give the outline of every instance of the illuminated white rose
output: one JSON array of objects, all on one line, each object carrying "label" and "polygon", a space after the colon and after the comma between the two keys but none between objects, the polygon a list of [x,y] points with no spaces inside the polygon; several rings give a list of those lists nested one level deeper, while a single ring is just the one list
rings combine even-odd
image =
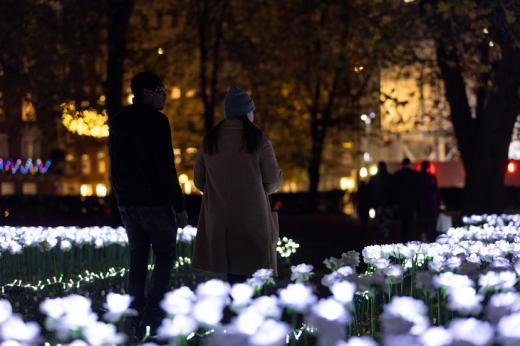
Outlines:
[{"label": "illuminated white rose", "polygon": [[380,318],[382,322],[384,333],[388,335],[402,335],[406,334],[417,335],[422,334],[429,326],[429,321],[427,317],[427,309],[424,302],[408,297],[393,297],[390,303],[386,304],[384,307],[383,313]]},{"label": "illuminated white rose", "polygon": [[175,315],[173,319],[163,319],[162,323],[157,332],[159,337],[168,339],[180,336],[186,336],[197,330],[197,322],[192,317],[180,314],[179,315]]},{"label": "illuminated white rose", "polygon": [[252,346],[282,346],[286,345],[286,337],[289,332],[289,328],[287,324],[282,322],[275,321],[271,319],[266,320],[257,328],[256,333],[249,338],[249,344]]},{"label": "illuminated white rose", "polygon": [[223,301],[220,299],[216,299],[209,297],[197,301],[193,309],[192,315],[198,323],[208,326],[214,326],[218,325],[222,318],[222,312],[224,305]]},{"label": "illuminated white rose", "polygon": [[0,299],[0,324],[1,324],[12,316],[12,307],[9,301],[8,300]]},{"label": "illuminated white rose", "polygon": [[350,304],[353,300],[356,289],[356,284],[346,281],[342,281],[334,284],[330,288],[330,289],[335,299],[339,302],[343,304]]},{"label": "illuminated white rose", "polygon": [[117,331],[114,325],[101,322],[96,322],[87,326],[83,329],[83,333],[85,337],[89,344],[93,346],[112,345],[118,345],[124,343],[126,337],[122,334],[117,333]]},{"label": "illuminated white rose", "polygon": [[21,342],[25,342],[30,343],[35,342],[38,338],[40,334],[40,328],[37,323],[33,322],[29,322],[25,323],[19,316],[15,315],[11,315],[7,320],[0,324],[0,339],[7,340],[15,340]]},{"label": "illuminated white rose", "polygon": [[165,311],[170,315],[176,315],[180,314],[187,315],[191,312],[193,304],[196,298],[194,293],[188,287],[184,286],[169,292],[167,292],[161,302],[161,308]]},{"label": "illuminated white rose", "polygon": [[254,294],[254,288],[249,285],[243,283],[239,283],[232,286],[230,294],[233,300],[233,306],[239,307],[247,305],[251,300]]},{"label": "illuminated white rose", "polygon": [[452,344],[453,336],[452,338],[451,332],[443,327],[431,327],[422,334],[420,338],[423,346],[448,346]]},{"label": "illuminated white rose", "polygon": [[251,307],[246,309],[235,318],[233,324],[238,332],[248,335],[253,335],[264,321],[264,316],[260,313],[254,308]]},{"label": "illuminated white rose", "polygon": [[278,304],[278,300],[276,296],[262,296],[252,301],[251,306],[255,309],[266,318],[280,319],[282,312]]},{"label": "illuminated white rose", "polygon": [[287,307],[291,308],[299,312],[303,312],[312,304],[316,301],[316,296],[312,292],[311,288],[300,283],[294,284],[289,284],[286,288],[279,290],[280,304]]},{"label": "illuminated white rose", "polygon": [[226,299],[230,291],[230,287],[228,283],[222,281],[217,279],[213,279],[202,283],[197,286],[196,293],[199,298],[209,298],[207,297],[214,298]]},{"label": "illuminated white rose", "polygon": [[347,342],[343,341],[339,341],[336,345],[337,346],[378,346],[377,342],[376,342],[370,337],[366,336],[358,337],[354,336],[349,338]]},{"label": "illuminated white rose", "polygon": [[448,305],[449,309],[456,311],[464,315],[474,315],[479,313],[482,309],[481,303],[484,297],[476,293],[476,290],[472,287],[464,286],[460,286],[462,287],[457,287],[450,290],[448,296]]},{"label": "illuminated white rose", "polygon": [[106,302],[103,306],[108,310],[104,316],[107,321],[112,322],[117,322],[124,315],[135,315],[137,314],[136,310],[130,309],[130,305],[133,298],[129,295],[124,295],[110,292],[106,297]]},{"label": "illuminated white rose", "polygon": [[520,312],[520,294],[516,292],[505,292],[495,294],[490,298],[489,302],[486,307],[486,316],[489,321],[493,323],[497,323],[502,317],[515,312]]},{"label": "illuminated white rose", "polygon": [[470,318],[466,319],[456,319],[449,323],[449,330],[453,337],[454,343],[455,344],[478,346],[486,346],[491,345],[494,335],[494,331],[491,325],[487,322],[478,320],[474,318]]},{"label": "illuminated white rose", "polygon": [[291,281],[300,282],[304,282],[309,281],[309,280],[313,274],[313,269],[315,268],[311,265],[305,264],[299,264],[299,265],[291,267]]}]

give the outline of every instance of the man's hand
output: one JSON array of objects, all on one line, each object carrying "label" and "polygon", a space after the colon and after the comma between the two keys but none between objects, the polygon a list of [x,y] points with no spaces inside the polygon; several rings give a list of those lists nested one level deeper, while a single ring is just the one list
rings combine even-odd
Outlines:
[{"label": "man's hand", "polygon": [[184,228],[188,223],[188,215],[186,211],[184,209],[184,211],[177,213],[176,214],[177,227],[182,228]]}]

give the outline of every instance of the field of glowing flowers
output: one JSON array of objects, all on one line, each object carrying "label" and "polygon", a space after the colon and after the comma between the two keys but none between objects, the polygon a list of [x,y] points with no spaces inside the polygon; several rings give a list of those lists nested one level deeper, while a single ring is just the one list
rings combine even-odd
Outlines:
[{"label": "field of glowing flowers", "polygon": [[[465,217],[463,227],[453,228],[432,243],[411,242],[404,244],[373,245],[364,248],[361,254],[351,251],[323,261],[329,272],[321,278],[314,274],[312,266],[304,264],[292,266],[290,278],[273,278],[271,270],[260,270],[245,282],[231,286],[217,277],[205,277],[190,268],[191,244],[197,230],[189,227],[179,232],[179,254],[174,275],[173,290],[166,295],[161,305],[167,314],[153,342],[143,341],[147,345],[317,345],[324,346],[423,345],[427,346],[458,345],[520,345],[520,296],[518,278],[520,271],[520,214]],[[123,229],[96,228],[86,229],[57,228],[44,230],[36,228],[6,228],[0,229],[0,281],[2,298],[0,302],[0,345],[117,345],[125,343],[126,337],[122,332],[122,321],[133,312],[129,308],[131,297],[124,294],[124,283],[126,256],[126,240]],[[296,244],[284,238],[279,245],[279,254],[287,256],[296,250]]]}]

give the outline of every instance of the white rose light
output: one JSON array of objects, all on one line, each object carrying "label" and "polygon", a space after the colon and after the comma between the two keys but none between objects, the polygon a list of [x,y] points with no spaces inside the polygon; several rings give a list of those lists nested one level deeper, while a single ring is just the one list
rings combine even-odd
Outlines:
[{"label": "white rose light", "polygon": [[249,285],[243,283],[239,283],[232,286],[230,294],[233,300],[232,306],[238,308],[245,306],[250,302],[254,294],[254,289]]},{"label": "white rose light", "polygon": [[195,294],[188,287],[184,286],[169,292],[167,292],[161,302],[162,309],[170,315],[187,315],[191,312],[193,303],[196,299]]},{"label": "white rose light", "polygon": [[124,295],[110,292],[106,297],[106,302],[103,306],[108,310],[104,316],[107,321],[112,322],[116,322],[120,320],[123,315],[135,315],[138,313],[134,309],[130,309],[130,305],[133,298],[129,295]]},{"label": "white rose light", "polygon": [[12,307],[9,301],[1,299],[0,302],[0,325],[12,316]]},{"label": "white rose light", "polygon": [[393,297],[389,304],[385,305],[383,314],[380,316],[383,326],[383,330],[386,335],[406,335],[404,334],[418,335],[422,334],[429,326],[429,322],[426,316],[427,312],[427,309],[424,302],[408,297]]},{"label": "white rose light", "polygon": [[518,280],[516,274],[511,271],[507,271],[497,272],[489,271],[488,273],[480,275],[478,283],[481,288],[481,291],[496,290],[512,290]]},{"label": "white rose light", "polygon": [[253,335],[264,321],[264,316],[258,312],[255,308],[247,308],[234,320],[233,324],[237,331],[244,334],[249,335]]},{"label": "white rose light", "polygon": [[258,328],[255,334],[249,338],[249,344],[253,346],[282,346],[286,344],[286,337],[289,332],[289,328],[286,323],[275,321],[270,319],[264,321]]},{"label": "white rose light", "polygon": [[520,313],[517,313],[501,318],[497,326],[498,339],[505,345],[518,345],[520,342]]},{"label": "white rose light", "polygon": [[460,313],[466,315],[474,315],[479,313],[482,309],[481,303],[484,298],[483,296],[477,294],[475,289],[472,287],[463,286],[451,289],[448,296],[449,300],[448,303],[448,307],[452,310],[458,311]]},{"label": "white rose light", "polygon": [[258,269],[247,282],[250,285],[256,289],[260,289],[261,288],[266,284],[272,284],[274,283],[273,278],[273,270],[271,269]]},{"label": "white rose light", "polygon": [[196,321],[192,317],[183,315],[177,315],[172,319],[163,319],[162,323],[157,332],[159,337],[167,339],[174,338],[180,336],[186,336],[196,331],[198,326]]},{"label": "white rose light", "polygon": [[344,281],[333,284],[330,289],[335,299],[339,302],[345,305],[350,304],[353,300],[356,289],[356,285],[353,283],[347,281]]},{"label": "white rose light", "polygon": [[370,337],[366,336],[358,337],[355,336],[348,339],[348,342],[340,341],[335,345],[338,346],[378,346],[377,342],[376,342]]},{"label": "white rose light", "polygon": [[448,346],[452,344],[453,338],[449,331],[442,327],[432,327],[427,330],[421,335],[420,340],[423,346]]},{"label": "white rose light", "polygon": [[228,283],[222,281],[217,279],[214,279],[207,281],[198,285],[196,291],[197,296],[199,299],[204,298],[211,298],[220,299],[224,302],[226,302],[230,291],[230,287]]},{"label": "white rose light", "polygon": [[278,304],[278,300],[276,296],[261,296],[253,301],[250,306],[254,308],[266,318],[280,319],[282,312]]},{"label": "white rose light", "polygon": [[224,303],[222,299],[216,299],[209,297],[211,298],[205,298],[197,301],[193,309],[193,316],[196,321],[204,325],[212,327],[218,325],[222,318],[222,310],[224,306]]},{"label": "white rose light", "polygon": [[114,345],[118,345],[124,343],[125,339],[126,339],[124,335],[118,333],[114,325],[101,322],[96,322],[87,326],[83,331],[85,338],[91,346]]},{"label": "white rose light", "polygon": [[344,339],[345,335],[345,326],[350,320],[350,315],[345,309],[343,305],[334,299],[329,298],[325,300],[321,300],[316,304],[311,307],[311,312],[308,318],[309,323],[318,330],[318,345],[321,346],[334,345],[338,341]]},{"label": "white rose light", "polygon": [[486,346],[491,345],[494,335],[494,331],[491,325],[487,322],[481,321],[474,318],[467,319],[456,319],[451,322],[449,326],[449,330],[453,336],[454,344],[478,346]]},{"label": "white rose light", "polygon": [[299,265],[291,267],[291,281],[300,282],[306,282],[310,280],[314,273],[313,272],[314,267],[312,265],[304,264],[299,264]]},{"label": "white rose light", "polygon": [[507,315],[513,312],[520,312],[520,294],[513,292],[506,292],[504,293],[499,293],[495,294],[491,297],[487,306],[486,307],[486,316],[490,322],[496,324],[502,317]]},{"label": "white rose light", "polygon": [[307,309],[309,305],[313,304],[316,300],[316,298],[312,292],[311,288],[308,287],[300,283],[290,284],[284,289],[279,290],[280,304],[287,307],[294,309],[298,312],[303,313]]},{"label": "white rose light", "polygon": [[36,342],[40,334],[40,328],[37,323],[33,322],[24,323],[24,322],[18,315],[13,315],[10,317],[0,325],[0,339],[7,340],[13,340],[18,341],[24,343],[31,343]]}]

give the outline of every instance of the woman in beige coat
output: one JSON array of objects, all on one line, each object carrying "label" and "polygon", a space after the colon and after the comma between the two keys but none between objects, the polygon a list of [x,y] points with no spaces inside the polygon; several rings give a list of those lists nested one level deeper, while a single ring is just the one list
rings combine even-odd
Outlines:
[{"label": "woman in beige coat", "polygon": [[263,268],[272,268],[276,274],[276,245],[278,238],[278,224],[272,213],[268,196],[277,190],[281,182],[281,171],[277,163],[271,141],[253,123],[255,109],[253,100],[240,88],[232,87],[224,99],[225,119],[217,125],[205,136],[203,145],[197,157],[194,173],[195,186],[203,192],[202,202],[195,245],[193,266],[208,271],[228,274],[228,281],[240,282],[257,270]]}]

